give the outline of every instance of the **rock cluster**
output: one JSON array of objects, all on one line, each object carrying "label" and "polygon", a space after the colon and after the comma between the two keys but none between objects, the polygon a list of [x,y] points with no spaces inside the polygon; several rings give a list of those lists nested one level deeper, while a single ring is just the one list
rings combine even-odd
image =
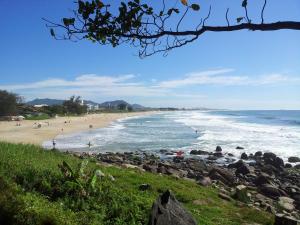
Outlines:
[{"label": "rock cluster", "polygon": [[[242,203],[260,210],[265,210],[271,213],[283,215],[278,220],[285,220],[288,218],[295,221],[300,219],[300,165],[292,167],[292,164],[285,163],[281,158],[270,152],[263,153],[259,151],[254,154],[247,155],[245,152],[240,157],[241,159],[234,162],[221,164],[215,163],[215,158],[225,157],[221,147],[217,146],[216,150],[211,153],[199,150],[192,150],[187,157],[180,156],[168,157],[163,159],[153,154],[147,154],[146,152],[112,153],[98,154],[93,156],[103,163],[109,165],[113,165],[172,176],[178,179],[187,179],[192,180],[203,186],[213,186],[219,189],[219,197],[230,201],[234,199]],[[175,155],[173,151],[164,150],[159,153],[167,156]],[[139,190],[146,190],[151,187],[146,184],[142,184]],[[209,155],[205,160],[193,156],[195,155]],[[288,160],[293,163],[298,160],[296,156]],[[226,161],[234,161],[234,159]]]}]

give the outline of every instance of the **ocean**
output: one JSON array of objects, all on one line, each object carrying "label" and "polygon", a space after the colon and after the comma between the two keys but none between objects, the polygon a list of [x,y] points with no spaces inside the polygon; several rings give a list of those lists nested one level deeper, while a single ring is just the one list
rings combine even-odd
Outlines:
[{"label": "ocean", "polygon": [[[247,111],[217,110],[193,110],[187,111],[163,112],[151,115],[134,117],[119,120],[112,123],[109,127],[98,129],[67,135],[61,135],[56,138],[57,148],[63,150],[89,151],[94,152],[142,151],[157,152],[162,149],[173,150],[181,150],[187,152],[194,149],[208,151],[214,151],[217,145],[221,146],[224,152],[231,153],[238,157],[244,152],[249,153],[254,153],[257,151],[268,152],[270,151],[282,157],[286,160],[290,156],[300,156],[300,110],[251,110]],[[48,141],[44,143],[44,147],[48,148],[52,148],[52,141]],[[236,149],[237,146],[243,147],[245,149]],[[90,141],[91,147],[87,147]]]}]

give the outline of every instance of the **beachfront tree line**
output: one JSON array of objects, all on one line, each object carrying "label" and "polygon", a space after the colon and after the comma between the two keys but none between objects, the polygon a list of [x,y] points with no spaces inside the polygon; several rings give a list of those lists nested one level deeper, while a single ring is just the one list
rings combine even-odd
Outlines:
[{"label": "beachfront tree line", "polygon": [[73,115],[79,115],[87,113],[87,106],[83,104],[80,96],[74,97],[76,96],[71,96],[69,100],[64,101],[62,105],[57,105],[47,106],[37,109],[31,106],[24,104],[22,98],[17,94],[9,92],[5,90],[0,90],[0,116],[13,116],[19,114],[23,115],[33,113],[44,113],[50,116],[70,114]]},{"label": "beachfront tree line", "polygon": [[21,98],[17,94],[11,93],[8,92],[4,90],[0,90],[0,116],[2,116],[15,115],[17,112],[17,104],[21,102]]},{"label": "beachfront tree line", "polygon": [[[70,17],[63,18],[61,22],[57,23],[47,19],[45,20],[52,36],[56,39],[79,41],[77,40],[88,40],[103,45],[110,45],[115,47],[124,43],[139,48],[138,53],[140,57],[145,57],[160,52],[166,55],[171,50],[188,44],[198,39],[204,34],[208,32],[227,32],[244,30],[255,31],[272,31],[285,29],[294,30],[300,30],[300,21],[280,21],[266,22],[265,17],[265,12],[268,8],[268,2],[267,0],[255,1],[240,0],[240,10],[235,10],[238,14],[234,13],[228,8],[222,12],[216,12],[224,15],[224,22],[221,24],[211,24],[211,17],[216,13],[212,4],[208,7],[196,4],[190,0],[167,0],[153,1],[148,4],[138,0],[125,1],[111,5],[101,0],[80,0],[75,2],[75,9]],[[185,25],[187,20],[189,26]]]}]

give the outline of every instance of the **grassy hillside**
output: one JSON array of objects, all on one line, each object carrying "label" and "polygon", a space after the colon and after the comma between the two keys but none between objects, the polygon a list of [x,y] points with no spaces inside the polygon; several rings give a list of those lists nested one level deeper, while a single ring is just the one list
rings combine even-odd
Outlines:
[{"label": "grassy hillside", "polygon": [[[192,182],[130,169],[124,169],[113,167],[105,167],[98,165],[92,158],[88,161],[67,154],[54,151],[48,151],[34,145],[20,145],[5,143],[0,143],[0,224],[103,224],[107,225],[130,224],[146,224],[152,204],[159,194],[168,189],[172,190],[175,195],[193,215],[199,224],[224,224],[228,225],[257,223],[262,224],[272,224],[273,217],[269,214],[252,209],[245,206],[239,206],[234,202],[228,202],[219,198],[215,189],[202,187]],[[151,189],[144,191],[139,190],[139,186],[144,183],[151,184]]]}]

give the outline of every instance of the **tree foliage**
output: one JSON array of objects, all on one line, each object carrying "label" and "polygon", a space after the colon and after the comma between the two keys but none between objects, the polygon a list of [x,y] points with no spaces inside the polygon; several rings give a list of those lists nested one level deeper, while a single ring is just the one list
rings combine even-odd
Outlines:
[{"label": "tree foliage", "polygon": [[16,94],[8,92],[4,90],[0,90],[0,116],[11,116],[16,114],[17,112],[17,105],[21,100],[21,98]]},{"label": "tree foliage", "polygon": [[[281,21],[269,23],[264,23],[264,14],[267,3],[267,0],[261,0],[261,5],[256,4],[260,9],[259,22],[254,23],[248,13],[248,6],[249,2],[246,0],[241,0],[240,6],[244,11],[244,15],[231,15],[229,19],[229,7],[224,14],[224,20],[225,24],[211,26],[207,25],[212,12],[212,7],[210,6],[208,11],[204,12],[199,4],[185,0],[181,0],[178,5],[176,0],[160,0],[162,7],[154,7],[154,3],[147,4],[139,0],[121,1],[120,5],[115,8],[101,0],[80,0],[76,2],[76,6],[71,17],[63,18],[60,24],[45,19],[50,30],[51,35],[56,39],[71,40],[80,40],[84,39],[104,45],[110,45],[115,47],[123,43],[127,43],[139,48],[139,56],[144,57],[160,52],[166,54],[171,50],[185,45],[194,41],[206,32],[225,32],[242,30],[261,31],[270,31],[284,29],[300,30],[300,22],[294,21]],[[193,19],[194,24],[194,28],[188,29],[183,26],[184,20],[187,20],[188,15],[196,16],[199,19]],[[62,33],[57,30],[62,29]]]},{"label": "tree foliage", "polygon": [[75,96],[71,96],[70,99],[63,102],[63,105],[67,113],[81,115],[79,114],[83,114],[87,112],[87,106],[82,104],[81,105],[82,101],[80,96],[76,97]]}]

